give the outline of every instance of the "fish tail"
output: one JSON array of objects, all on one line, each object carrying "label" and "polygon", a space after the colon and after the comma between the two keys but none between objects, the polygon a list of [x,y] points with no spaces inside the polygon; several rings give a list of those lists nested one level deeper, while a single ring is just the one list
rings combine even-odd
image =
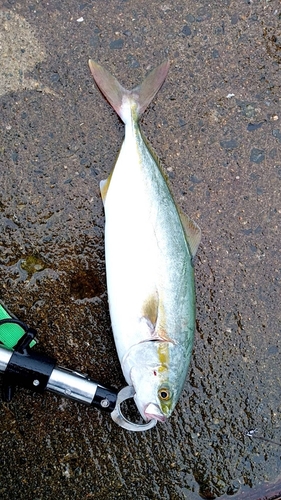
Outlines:
[{"label": "fish tail", "polygon": [[97,85],[108,101],[126,125],[131,119],[131,110],[135,109],[134,115],[137,121],[138,120],[163,84],[167,75],[169,68],[169,61],[165,61],[151,72],[149,74],[141,84],[130,91],[126,89],[119,83],[117,79],[113,76],[105,69],[93,60],[89,60],[89,66],[92,74]]}]

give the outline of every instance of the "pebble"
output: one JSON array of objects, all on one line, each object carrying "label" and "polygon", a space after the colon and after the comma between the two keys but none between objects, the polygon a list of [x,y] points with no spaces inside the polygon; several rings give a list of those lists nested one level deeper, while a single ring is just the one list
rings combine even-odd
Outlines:
[{"label": "pebble", "polygon": [[220,144],[223,149],[230,150],[237,148],[237,141],[234,139],[229,139],[231,140],[220,141]]},{"label": "pebble", "polygon": [[189,14],[186,16],[186,19],[187,21],[192,23],[196,21],[195,17],[193,15]]},{"label": "pebble", "polygon": [[191,30],[189,26],[187,25],[185,25],[182,30],[182,34],[185,36],[190,36],[191,34]]},{"label": "pebble", "polygon": [[249,123],[247,127],[247,130],[250,131],[254,131],[258,129],[262,126],[264,122],[259,122],[261,123]]},{"label": "pebble", "polygon": [[129,54],[127,58],[128,63],[131,68],[138,68],[140,65],[138,61],[130,54]]},{"label": "pebble", "polygon": [[279,129],[275,129],[272,131],[272,135],[276,138],[277,138],[280,143],[281,141],[281,131]]},{"label": "pebble", "polygon": [[251,151],[250,156],[250,161],[258,164],[265,160],[265,154],[264,150],[261,150],[257,148],[253,148]]},{"label": "pebble", "polygon": [[217,49],[213,49],[212,54],[211,52],[212,58],[219,58],[220,54],[219,56],[219,51]]},{"label": "pebble", "polygon": [[119,49],[123,48],[124,42],[124,40],[122,39],[117,39],[110,42],[110,49]]}]

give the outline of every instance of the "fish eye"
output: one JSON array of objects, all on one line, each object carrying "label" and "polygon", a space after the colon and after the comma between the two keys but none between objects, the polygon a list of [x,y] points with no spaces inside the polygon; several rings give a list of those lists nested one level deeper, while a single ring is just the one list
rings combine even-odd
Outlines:
[{"label": "fish eye", "polygon": [[158,394],[159,398],[164,401],[168,401],[169,400],[171,396],[170,391],[168,388],[161,388],[160,390],[159,388]]}]

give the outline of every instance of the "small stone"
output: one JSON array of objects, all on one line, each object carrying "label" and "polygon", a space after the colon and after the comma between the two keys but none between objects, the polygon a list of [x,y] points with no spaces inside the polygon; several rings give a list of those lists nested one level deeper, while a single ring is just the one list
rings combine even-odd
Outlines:
[{"label": "small stone", "polygon": [[191,34],[191,30],[189,26],[187,25],[185,25],[182,30],[182,34],[185,36],[190,36]]},{"label": "small stone", "polygon": [[273,355],[278,353],[278,346],[269,346],[267,350],[267,351],[269,355]]},{"label": "small stone", "polygon": [[263,124],[263,122],[259,122],[261,123],[249,123],[247,127],[247,130],[250,131],[254,131],[260,128]]},{"label": "small stone", "polygon": [[88,158],[82,158],[80,161],[80,165],[83,166],[90,166],[90,162]]},{"label": "small stone", "polygon": [[202,182],[202,179],[200,179],[195,175],[191,175],[190,177],[190,181],[195,184],[198,184]]},{"label": "small stone", "polygon": [[279,129],[275,129],[272,131],[272,135],[276,138],[277,138],[280,143],[281,141],[281,133]]},{"label": "small stone", "polygon": [[242,108],[241,109],[242,114],[248,118],[248,119],[252,119],[255,115],[257,111],[255,105],[255,103],[246,102],[244,101],[240,101],[238,98],[236,101],[238,107]]},{"label": "small stone", "polygon": [[219,58],[219,51],[217,49],[213,49],[212,54],[212,58]]},{"label": "small stone", "polygon": [[253,117],[255,115],[256,111],[255,107],[250,104],[248,104],[247,106],[246,104],[245,111],[245,116],[249,118]]},{"label": "small stone", "polygon": [[193,15],[189,14],[186,16],[186,19],[187,21],[192,23],[196,21],[195,17]]},{"label": "small stone", "polygon": [[237,148],[237,141],[234,139],[229,139],[231,140],[221,141],[220,140],[220,144],[223,149],[230,150]]},{"label": "small stone", "polygon": [[214,29],[214,34],[216,35],[220,35],[224,34],[224,28],[223,26],[219,26]]},{"label": "small stone", "polygon": [[269,156],[272,160],[273,159],[277,156],[277,148],[273,148],[273,149],[269,151]]},{"label": "small stone", "polygon": [[256,163],[261,163],[265,158],[265,154],[264,150],[261,150],[257,148],[253,148],[251,151],[250,156],[250,161]]},{"label": "small stone", "polygon": [[180,118],[179,119],[179,126],[181,127],[186,126],[187,123],[184,119]]},{"label": "small stone", "polygon": [[138,61],[131,55],[128,55],[127,59],[128,61],[129,66],[132,68],[138,68],[140,65]]},{"label": "small stone", "polygon": [[56,73],[54,73],[50,76],[50,80],[54,83],[58,82],[60,78],[58,73],[54,72]]},{"label": "small stone", "polygon": [[89,42],[91,47],[97,48],[99,45],[100,41],[99,36],[95,35],[97,36],[94,36],[90,37],[90,38]]},{"label": "small stone", "polygon": [[123,48],[124,42],[124,40],[122,39],[116,39],[118,40],[114,40],[110,42],[110,49],[119,49]]},{"label": "small stone", "polygon": [[17,163],[18,161],[18,152],[14,151],[12,154],[12,158],[13,162]]}]

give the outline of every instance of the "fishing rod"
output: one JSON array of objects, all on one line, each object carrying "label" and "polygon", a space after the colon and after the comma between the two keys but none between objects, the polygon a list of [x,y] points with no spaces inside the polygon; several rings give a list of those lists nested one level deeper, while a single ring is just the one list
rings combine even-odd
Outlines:
[{"label": "fishing rod", "polygon": [[38,393],[48,391],[109,413],[114,422],[123,428],[132,431],[145,431],[152,428],[156,424],[155,420],[140,424],[129,421],[123,414],[121,408],[121,402],[133,397],[135,392],[133,386],[127,386],[118,391],[100,384],[89,377],[73,370],[58,366],[55,359],[45,354],[37,352],[33,349],[37,342],[36,338],[37,332],[15,317],[0,303],[0,371],[3,375],[2,386],[2,399],[7,402],[11,401],[17,387],[22,387]]}]

